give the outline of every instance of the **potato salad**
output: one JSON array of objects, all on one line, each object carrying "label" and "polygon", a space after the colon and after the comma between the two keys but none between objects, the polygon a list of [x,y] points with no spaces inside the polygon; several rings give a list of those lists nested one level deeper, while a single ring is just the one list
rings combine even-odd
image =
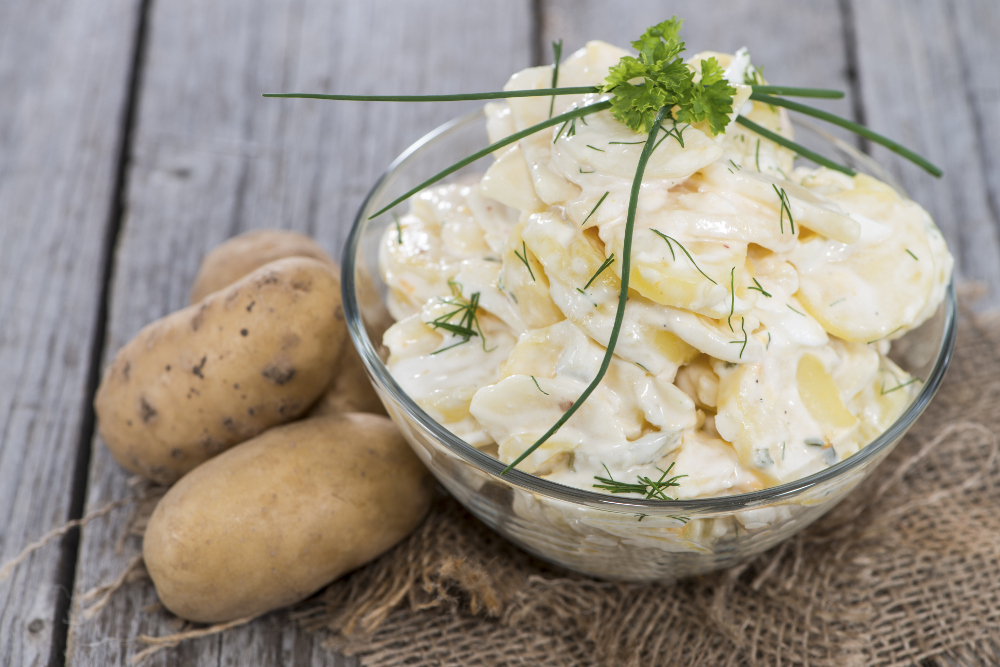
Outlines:
[{"label": "potato salad", "polygon": [[[954,264],[940,233],[924,209],[873,177],[793,165],[794,153],[734,122],[714,137],[706,125],[666,122],[642,178],[633,235],[627,306],[611,365],[597,389],[567,422],[516,467],[559,483],[599,493],[608,492],[597,478],[623,483],[670,474],[670,498],[684,499],[745,493],[795,480],[833,465],[862,449],[898,418],[922,384],[889,360],[890,344],[931,317],[944,297]],[[555,424],[597,376],[612,332],[621,285],[627,210],[634,174],[646,139],[602,111],[533,135],[494,153],[494,162],[480,178],[430,188],[413,199],[410,210],[390,224],[380,245],[380,265],[395,323],[384,335],[390,373],[416,403],[455,435],[506,463],[513,462]],[[489,139],[494,142],[560,113],[610,97],[598,94],[512,98],[485,106]],[[732,112],[785,137],[793,136],[785,111],[750,99],[750,83],[763,81],[745,49],[734,54],[702,53],[687,62],[716,57],[736,91]],[[560,64],[559,86],[599,86],[626,51],[602,42],[591,42]],[[512,75],[505,90],[549,88],[553,69],[535,66]]]}]

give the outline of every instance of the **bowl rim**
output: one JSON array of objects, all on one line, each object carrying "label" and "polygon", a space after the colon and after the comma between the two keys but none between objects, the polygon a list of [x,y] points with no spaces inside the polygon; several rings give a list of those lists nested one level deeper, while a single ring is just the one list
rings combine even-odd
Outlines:
[{"label": "bowl rim", "polygon": [[[649,516],[668,516],[682,514],[726,513],[792,500],[803,492],[830,483],[879,456],[900,439],[924,411],[939,388],[952,358],[957,332],[957,307],[953,280],[947,287],[945,299],[941,306],[944,310],[943,335],[932,368],[919,393],[899,418],[885,431],[858,452],[826,469],[787,483],[743,494],[681,500],[651,500],[615,497],[550,481],[516,469],[501,475],[507,465],[461,440],[433,419],[402,390],[378,355],[364,327],[356,297],[355,278],[356,260],[372,203],[382,192],[394,172],[414,158],[418,152],[436,140],[461,129],[484,115],[481,109],[454,118],[421,137],[396,158],[378,178],[362,202],[345,245],[342,262],[342,299],[350,338],[359,352],[368,374],[385,393],[436,440],[452,453],[499,482],[551,499],[618,513],[643,513]],[[879,165],[868,156],[820,130],[819,135],[831,143],[835,148],[856,158],[867,168]],[[814,127],[803,124],[808,130],[817,131]]]}]

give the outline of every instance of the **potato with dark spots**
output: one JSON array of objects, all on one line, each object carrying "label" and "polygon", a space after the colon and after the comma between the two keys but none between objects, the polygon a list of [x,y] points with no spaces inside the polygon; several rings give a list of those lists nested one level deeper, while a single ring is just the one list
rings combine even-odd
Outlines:
[{"label": "potato with dark spots", "polygon": [[151,323],[120,351],[106,370],[94,402],[102,438],[123,468],[167,485],[212,456],[271,427],[300,417],[330,384],[338,357],[347,343],[340,298],[339,278],[331,265],[307,258],[288,258],[263,266],[225,289],[211,293],[204,301]]},{"label": "potato with dark spots", "polygon": [[362,360],[354,346],[348,341],[337,363],[333,381],[309,412],[310,417],[347,412],[363,412],[379,414],[387,413],[367,374]]},{"label": "potato with dark spots", "polygon": [[309,257],[336,267],[336,265],[323,249],[312,239],[302,234],[287,230],[265,229],[248,232],[227,240],[208,253],[203,260],[193,285],[190,302],[196,304],[209,294],[224,288],[260,267],[277,260],[292,257]]},{"label": "potato with dark spots", "polygon": [[[280,257],[303,256],[323,259],[339,270],[339,266],[327,256],[314,241],[298,233],[284,230],[260,230],[233,237],[205,256],[192,290],[192,304],[210,292],[219,290],[254,269]],[[385,409],[366,374],[362,360],[353,345],[348,341],[336,363],[333,382],[308,414],[314,416],[344,412],[366,412],[385,414]]]},{"label": "potato with dark spots", "polygon": [[337,578],[385,552],[416,528],[429,509],[434,482],[390,419],[370,414],[349,413],[308,419],[272,429],[219,455],[184,476],[159,502],[145,530],[143,549],[144,562],[164,606],[176,615],[195,622],[214,623],[248,617],[300,601]]}]

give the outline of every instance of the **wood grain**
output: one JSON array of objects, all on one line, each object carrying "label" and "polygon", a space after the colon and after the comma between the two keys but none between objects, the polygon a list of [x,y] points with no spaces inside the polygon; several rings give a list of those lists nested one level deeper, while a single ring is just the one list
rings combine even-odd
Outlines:
[{"label": "wood grain", "polygon": [[945,236],[956,259],[958,277],[985,282],[990,294],[976,305],[980,308],[1000,307],[1000,241],[997,228],[1000,223],[1000,70],[996,69],[997,39],[1000,34],[1000,4],[990,0],[868,0],[855,3],[855,31],[857,35],[859,75],[869,125],[921,153],[944,170],[945,176],[938,180],[877,146],[873,154],[932,215]]},{"label": "wood grain", "polygon": [[[329,91],[422,93],[488,89],[502,86],[511,72],[531,64],[531,14],[528,0],[478,5],[473,10],[460,1],[352,2],[229,0],[206,3],[191,0],[153,3],[126,197],[127,212],[116,256],[105,361],[146,323],[184,305],[202,254],[234,233],[260,227],[283,227],[311,233],[337,258],[361,198],[393,157],[431,128],[475,105],[373,105],[259,98],[262,92]],[[190,642],[151,658],[149,665],[282,664],[346,664],[350,662],[320,647],[318,638],[301,632],[283,614],[276,614],[221,636]],[[67,663],[74,665],[123,665],[141,648],[134,639],[140,634],[163,635],[175,630],[164,612],[144,613],[142,608],[156,601],[148,582],[126,586],[98,618],[88,622],[75,607]],[[113,578],[140,546],[134,539],[120,555],[114,548],[124,520],[87,527],[82,538],[75,596]],[[93,508],[129,494],[125,476],[96,439],[86,507]]]},{"label": "wood grain", "polygon": [[[98,334],[108,226],[115,196],[116,172],[128,86],[137,3],[130,0],[63,2],[52,0],[13,0],[0,4],[0,206],[0,405],[0,564],[16,556],[24,546],[70,519],[75,470],[82,432],[87,424],[92,347]],[[66,630],[56,615],[67,572],[60,561],[71,552],[58,540],[31,555],[0,587],[0,665],[44,665],[56,658]]]}]

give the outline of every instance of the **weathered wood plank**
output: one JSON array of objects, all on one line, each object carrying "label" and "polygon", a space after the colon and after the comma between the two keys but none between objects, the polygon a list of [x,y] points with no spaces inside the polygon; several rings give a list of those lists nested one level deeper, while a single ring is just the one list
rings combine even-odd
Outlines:
[{"label": "weathered wood plank", "polygon": [[997,228],[1000,221],[1000,74],[995,65],[1000,24],[1000,4],[990,0],[954,2],[947,0],[872,0],[855,4],[855,30],[857,35],[859,76],[869,126],[892,135],[945,170],[943,179],[936,179],[877,146],[873,155],[890,169],[907,190],[929,211],[943,232],[956,259],[959,277],[984,281],[991,291],[978,305],[981,309],[1000,306],[1000,241]]},{"label": "weathered wood plank", "polygon": [[[480,4],[472,11],[461,1],[351,2],[225,0],[211,3],[181,0],[153,3],[126,201],[128,213],[117,250],[106,356],[111,354],[146,323],[184,305],[201,255],[231,234],[257,227],[280,226],[313,233],[337,257],[355,212],[369,187],[393,157],[425,132],[472,105],[368,105],[259,98],[261,92],[299,90],[437,92],[501,87],[510,73],[529,64],[531,53],[530,2]],[[347,664],[278,613],[220,637],[195,641],[156,656],[149,665],[267,664]],[[140,634],[163,635],[173,631],[166,614],[141,611],[156,599],[149,584],[134,584],[119,593],[95,621],[86,621],[75,607],[67,663],[74,665],[124,665],[140,648],[134,640]],[[115,576],[139,547],[136,540],[120,555],[114,551],[124,512],[113,521],[88,527],[83,535],[75,596]],[[95,439],[87,502],[88,509],[127,495],[126,476]]]},{"label": "weathered wood plank", "polygon": [[[811,100],[810,104],[846,117],[854,117],[849,55],[841,7],[837,0],[824,0],[806,3],[791,3],[778,0],[720,0],[713,2],[690,0],[632,3],[624,10],[618,5],[597,0],[542,0],[542,35],[544,44],[562,38],[565,44],[564,53],[582,46],[587,40],[600,39],[627,48],[647,27],[674,15],[684,20],[682,36],[687,46],[687,55],[707,50],[731,53],[744,46],[748,48],[755,64],[763,67],[766,78],[772,83],[796,86],[830,87],[844,91],[848,95],[842,100]],[[848,133],[836,129],[833,134],[855,141]]]},{"label": "weathered wood plank", "polygon": [[[0,564],[16,556],[24,546],[70,518],[77,458],[88,413],[88,386],[103,290],[107,232],[113,206],[138,4],[132,0],[61,2],[53,0],[14,0],[0,4],[0,205],[0,398]],[[65,625],[56,615],[68,571],[61,562],[73,555],[57,542],[35,553],[0,584],[0,665],[44,665],[54,658],[65,637]]]},{"label": "weathered wood plank", "polygon": [[[957,39],[962,48],[963,66],[968,88],[968,98],[973,116],[973,126],[978,136],[987,188],[987,201],[994,227],[1000,224],[1000,74],[995,65],[1000,48],[996,42],[1000,32],[1000,6],[989,0],[970,0],[955,12]],[[1000,285],[994,284],[993,288],[1000,292]]]}]

